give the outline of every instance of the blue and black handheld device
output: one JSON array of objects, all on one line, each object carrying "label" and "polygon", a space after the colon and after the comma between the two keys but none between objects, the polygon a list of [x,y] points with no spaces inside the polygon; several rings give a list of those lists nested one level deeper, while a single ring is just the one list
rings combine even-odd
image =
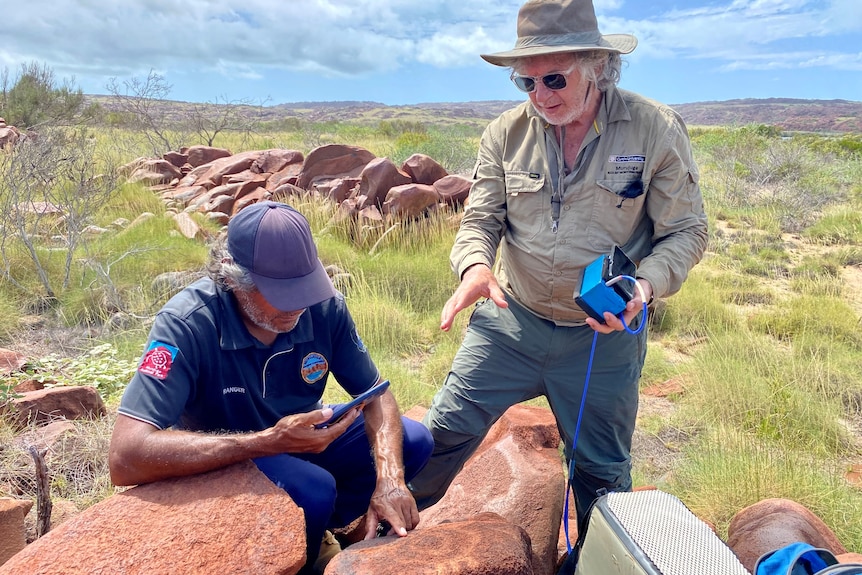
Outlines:
[{"label": "blue and black handheld device", "polygon": [[629,281],[617,281],[607,285],[609,281],[620,276],[636,277],[636,266],[619,246],[615,246],[610,253],[599,257],[586,267],[580,289],[575,301],[588,315],[601,323],[605,323],[603,313],[607,311],[616,316],[624,311],[627,303],[634,297],[634,285]]}]

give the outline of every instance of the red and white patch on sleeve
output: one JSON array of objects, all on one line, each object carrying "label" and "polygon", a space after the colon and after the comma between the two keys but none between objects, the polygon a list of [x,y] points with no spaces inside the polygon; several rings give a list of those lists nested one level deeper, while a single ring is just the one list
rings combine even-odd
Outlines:
[{"label": "red and white patch on sleeve", "polygon": [[158,341],[152,341],[149,346],[138,368],[139,372],[156,378],[162,380],[166,378],[170,371],[174,359],[178,352],[178,348]]}]

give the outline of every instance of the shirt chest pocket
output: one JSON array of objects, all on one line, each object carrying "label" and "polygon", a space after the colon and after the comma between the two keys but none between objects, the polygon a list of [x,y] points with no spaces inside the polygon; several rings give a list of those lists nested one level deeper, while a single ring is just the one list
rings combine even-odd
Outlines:
[{"label": "shirt chest pocket", "polygon": [[538,234],[541,225],[547,224],[549,205],[549,199],[545,194],[541,193],[545,185],[545,176],[540,173],[524,171],[506,171],[505,176],[505,184],[507,207],[506,215],[508,222],[509,234],[514,240],[523,239],[532,239]]},{"label": "shirt chest pocket", "polygon": [[629,240],[637,225],[643,216],[647,184],[641,178],[628,180],[600,180],[596,181],[598,188],[593,206],[593,212],[589,227],[589,240],[592,247],[604,250],[614,244],[623,245]]},{"label": "shirt chest pocket", "polygon": [[597,180],[597,185],[606,192],[612,193],[615,197],[609,198],[605,197],[605,201],[609,200],[621,209],[626,207],[638,205],[642,203],[645,190],[645,185],[643,179],[637,178],[638,179],[625,180],[621,181],[615,180]]}]

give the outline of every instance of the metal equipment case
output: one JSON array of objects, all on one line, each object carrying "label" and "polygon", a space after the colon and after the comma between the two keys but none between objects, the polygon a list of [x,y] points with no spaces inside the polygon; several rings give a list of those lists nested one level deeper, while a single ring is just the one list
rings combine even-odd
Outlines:
[{"label": "metal equipment case", "polygon": [[699,519],[677,498],[665,492],[655,490],[632,492],[608,493],[597,500],[590,513],[587,527],[579,543],[580,549],[575,575],[750,575],[730,549],[704,522]]}]

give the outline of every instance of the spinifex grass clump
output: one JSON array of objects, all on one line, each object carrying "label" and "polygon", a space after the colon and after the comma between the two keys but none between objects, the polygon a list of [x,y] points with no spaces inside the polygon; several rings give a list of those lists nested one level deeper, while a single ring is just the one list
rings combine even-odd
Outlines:
[{"label": "spinifex grass clump", "polygon": [[836,460],[813,457],[800,445],[798,449],[787,445],[760,441],[730,426],[716,426],[685,449],[685,456],[674,471],[671,489],[700,517],[708,519],[718,526],[720,536],[726,537],[728,523],[739,510],[765,499],[779,497],[795,501],[808,508],[834,530],[839,540],[849,549],[858,549],[862,543],[862,532],[855,518],[862,516],[862,494],[847,484],[843,477],[846,467]]}]

